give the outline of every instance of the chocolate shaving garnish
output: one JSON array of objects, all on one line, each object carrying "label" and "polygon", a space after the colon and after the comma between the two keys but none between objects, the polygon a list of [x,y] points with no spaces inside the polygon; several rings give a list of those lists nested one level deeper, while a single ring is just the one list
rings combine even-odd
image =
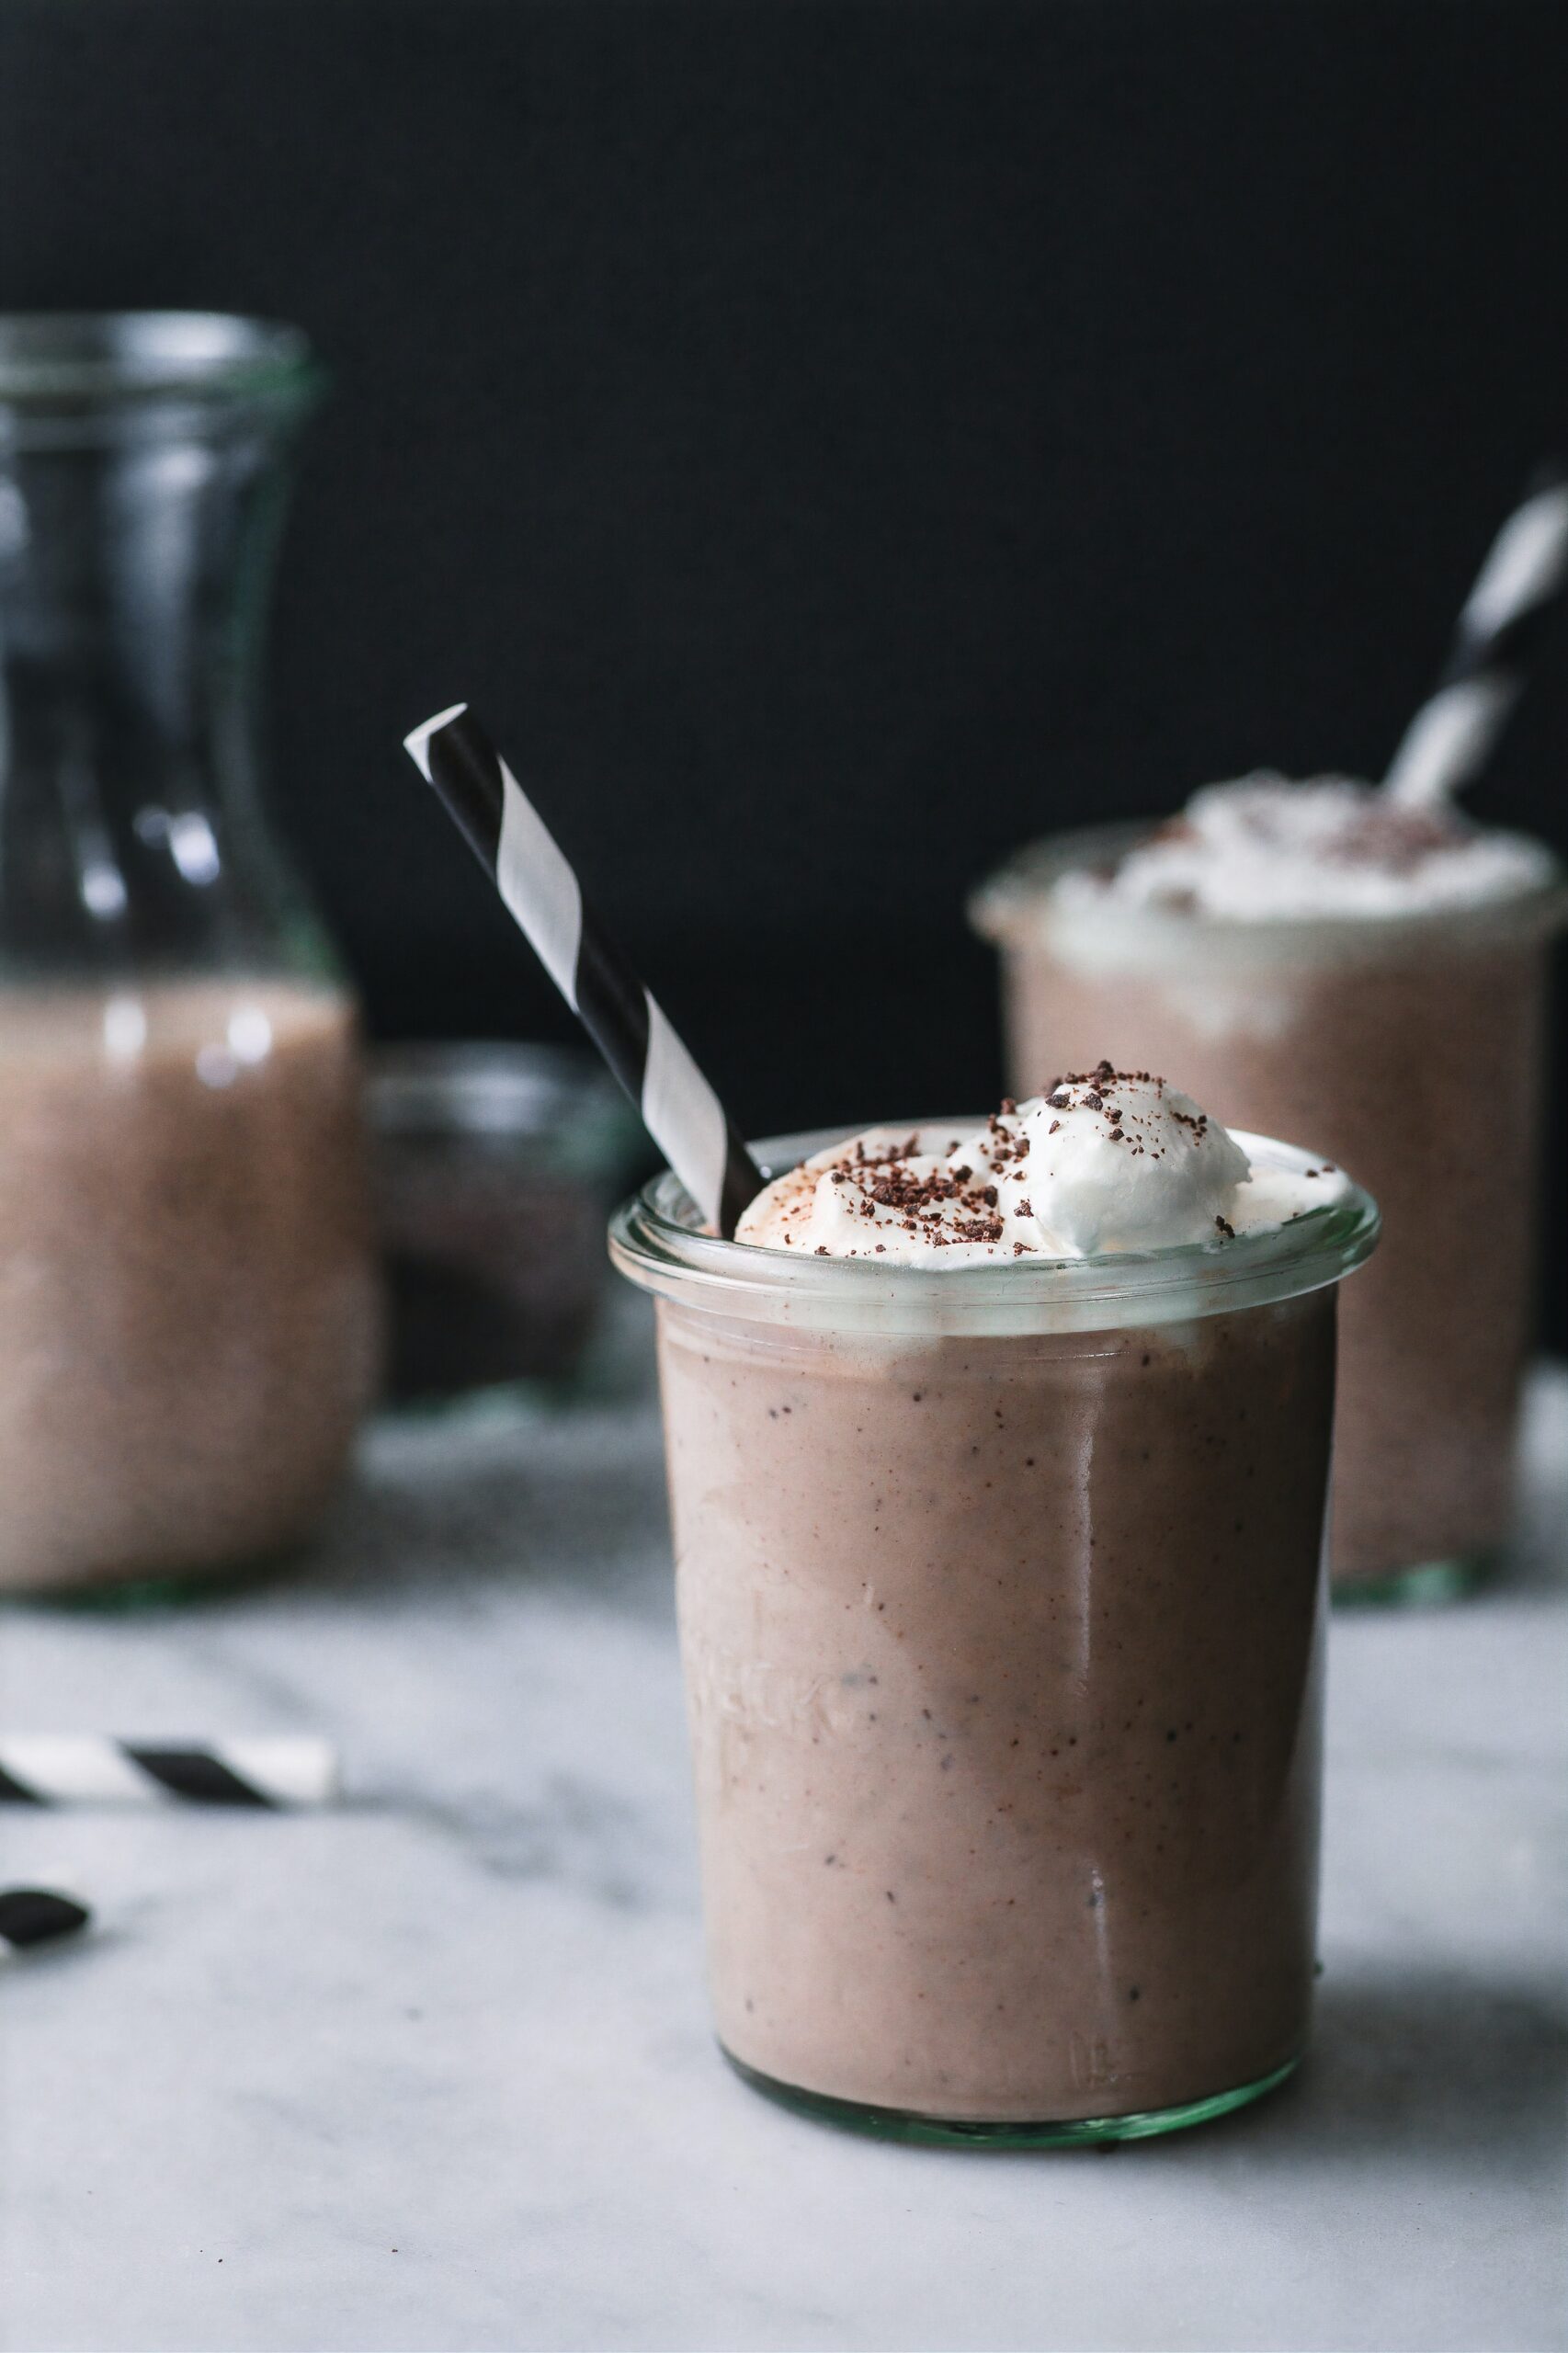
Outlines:
[{"label": "chocolate shaving garnish", "polygon": [[1215,1223],[1222,1235],[1228,1238],[1234,1238],[1234,1229],[1223,1216],[1216,1215]]},{"label": "chocolate shaving garnish", "polygon": [[1350,816],[1336,837],[1324,843],[1320,853],[1325,860],[1342,864],[1367,864],[1395,874],[1408,874],[1433,854],[1450,848],[1464,839],[1464,827],[1450,815],[1402,807],[1379,796]]},{"label": "chocolate shaving garnish", "polygon": [[984,1244],[994,1244],[1004,1237],[1004,1220],[999,1216],[986,1218],[955,1222],[955,1238]]}]

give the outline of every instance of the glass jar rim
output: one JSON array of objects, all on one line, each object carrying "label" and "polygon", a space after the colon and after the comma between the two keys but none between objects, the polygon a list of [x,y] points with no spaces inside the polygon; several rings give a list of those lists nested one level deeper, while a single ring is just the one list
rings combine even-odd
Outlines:
[{"label": "glass jar rim", "polygon": [[288,323],[235,313],[197,311],[42,312],[0,313],[0,408],[40,414],[173,398],[199,401],[270,400],[290,404],[311,399],[325,383],[325,372],[303,330]]},{"label": "glass jar rim", "polygon": [[1373,915],[1305,915],[1244,918],[1106,897],[1089,908],[1062,908],[1051,898],[1053,883],[1068,873],[1108,865],[1149,835],[1160,821],[1149,818],[1064,831],[1025,845],[974,891],[968,901],[969,922],[979,935],[1006,949],[1067,938],[1081,942],[1096,965],[1109,965],[1125,944],[1140,962],[1184,964],[1196,955],[1222,963],[1380,961],[1438,938],[1457,948],[1508,939],[1547,938],[1568,923],[1568,873],[1548,845],[1507,828],[1487,829],[1493,836],[1527,844],[1551,861],[1540,881],[1506,894],[1466,904]]},{"label": "glass jar rim", "polygon": [[[656,1296],[726,1318],[825,1331],[919,1335],[1019,1335],[1107,1330],[1200,1318],[1296,1297],[1337,1282],[1370,1256],[1381,1219],[1373,1198],[1348,1179],[1348,1191],[1278,1227],[1149,1251],[931,1268],[806,1255],[718,1238],[700,1230],[699,1213],[676,1177],[665,1169],[616,1211],[609,1228],[609,1255],[620,1273]],[[846,1131],[835,1129],[758,1141],[751,1149],[766,1176],[777,1175],[842,1139]],[[1253,1161],[1299,1173],[1321,1165],[1321,1156],[1237,1130],[1235,1138]],[[983,1123],[974,1118],[891,1122],[902,1131],[959,1132]]]}]

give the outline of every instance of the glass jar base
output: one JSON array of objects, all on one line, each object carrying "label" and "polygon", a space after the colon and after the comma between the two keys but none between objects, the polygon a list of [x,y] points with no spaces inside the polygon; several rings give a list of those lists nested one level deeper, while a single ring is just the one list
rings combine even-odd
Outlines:
[{"label": "glass jar base", "polygon": [[1118,2142],[1153,2137],[1212,2121],[1261,2098],[1283,2084],[1298,2066],[1300,2053],[1261,2078],[1204,2098],[1167,2108],[1117,2116],[1062,2121],[973,2121],[933,2118],[837,2098],[789,2086],[745,2064],[721,2044],[722,2053],[743,2082],[793,2112],[876,2139],[935,2147],[960,2147],[1005,2151],[1112,2144]]},{"label": "glass jar base", "polygon": [[1496,1556],[1488,1552],[1417,1563],[1386,1575],[1346,1578],[1330,1584],[1331,1598],[1335,1608],[1424,1608],[1447,1605],[1466,1597],[1489,1576]]},{"label": "glass jar base", "polygon": [[307,1532],[264,1550],[159,1574],[108,1574],[65,1583],[22,1585],[0,1593],[0,1605],[108,1617],[218,1604],[236,1594],[268,1586],[298,1574],[310,1556],[311,1539]]}]

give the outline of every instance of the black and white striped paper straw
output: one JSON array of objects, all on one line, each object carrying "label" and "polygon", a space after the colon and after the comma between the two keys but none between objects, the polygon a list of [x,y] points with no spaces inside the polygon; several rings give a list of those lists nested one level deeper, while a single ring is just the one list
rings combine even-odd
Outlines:
[{"label": "black and white striped paper straw", "polygon": [[405,738],[405,746],[495,883],[503,901],[640,1111],[645,1125],[710,1226],[726,1238],[765,1182],[711,1086],[583,892],[574,870],[512,774],[463,703],[423,723]]},{"label": "black and white striped paper straw", "polygon": [[280,1809],[326,1804],[337,1794],[337,1756],[328,1743],[313,1736],[241,1739],[200,1745],[153,1744],[89,1736],[40,1734],[0,1736],[0,1803],[48,1806],[108,1806],[171,1803]]},{"label": "black and white striped paper straw", "polygon": [[54,1889],[18,1886],[0,1889],[0,1945],[19,1951],[74,1934],[87,1927],[91,1917],[89,1909],[73,1897]]},{"label": "black and white striped paper straw", "polygon": [[1543,619],[1568,582],[1568,477],[1555,465],[1540,470],[1530,494],[1503,526],[1461,613],[1447,665],[1433,695],[1413,718],[1387,776],[1385,789],[1392,800],[1411,807],[1435,807],[1460,791],[1485,767],[1526,683],[1526,665]]}]

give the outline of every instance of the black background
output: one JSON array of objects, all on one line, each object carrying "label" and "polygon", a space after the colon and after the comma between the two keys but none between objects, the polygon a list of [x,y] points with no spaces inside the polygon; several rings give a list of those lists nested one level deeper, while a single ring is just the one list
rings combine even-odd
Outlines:
[{"label": "black background", "polygon": [[[337,389],[311,441],[287,553],[275,646],[275,800],[383,1031],[564,1033],[564,1016],[397,748],[410,723],[463,696],[488,719],[678,1021],[754,1130],[987,1100],[1000,1088],[992,963],[962,927],[961,892],[1020,839],[1064,822],[1171,807],[1197,782],[1260,763],[1377,771],[1428,683],[1481,553],[1540,453],[1568,442],[1568,8],[1496,0],[1034,0],[1034,5],[678,5],[664,0],[4,0],[0,9],[0,304],[232,306],[301,319],[334,366]],[[1568,844],[1568,634],[1562,631],[1477,807]]]}]

